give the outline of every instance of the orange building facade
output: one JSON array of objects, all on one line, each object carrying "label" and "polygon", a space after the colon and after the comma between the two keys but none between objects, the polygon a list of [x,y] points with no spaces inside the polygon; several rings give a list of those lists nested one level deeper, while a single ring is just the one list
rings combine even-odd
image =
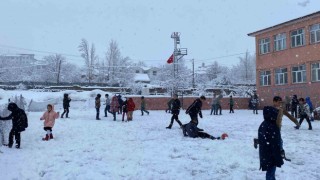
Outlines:
[{"label": "orange building facade", "polygon": [[260,99],[261,106],[267,105],[271,105],[273,96],[277,95],[281,97],[289,96],[291,98],[295,93],[300,98],[309,96],[314,105],[319,105],[320,97],[320,11],[295,19],[267,28],[248,34],[248,36],[255,37],[256,49],[256,69],[257,77],[256,81],[257,89],[257,93]]}]

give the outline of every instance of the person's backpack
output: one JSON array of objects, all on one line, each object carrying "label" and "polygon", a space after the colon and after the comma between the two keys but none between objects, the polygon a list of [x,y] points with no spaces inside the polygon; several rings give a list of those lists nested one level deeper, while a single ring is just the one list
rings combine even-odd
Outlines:
[{"label": "person's backpack", "polygon": [[21,119],[22,128],[27,128],[28,126],[28,119],[26,114],[24,110],[21,109],[20,112],[21,110],[21,114],[20,121]]}]

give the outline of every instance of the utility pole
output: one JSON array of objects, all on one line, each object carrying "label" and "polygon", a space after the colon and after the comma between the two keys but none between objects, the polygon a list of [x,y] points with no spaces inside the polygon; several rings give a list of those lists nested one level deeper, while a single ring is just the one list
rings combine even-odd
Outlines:
[{"label": "utility pole", "polygon": [[[178,63],[179,59],[180,59],[185,55],[187,55],[187,48],[178,48],[178,45],[180,45],[180,32],[174,32],[171,34],[171,38],[174,39],[174,43],[173,60],[173,66],[174,64],[173,72],[175,81],[178,76],[178,68],[179,64]],[[177,82],[174,82],[173,85],[173,93],[176,93],[178,89],[177,84]]]}]

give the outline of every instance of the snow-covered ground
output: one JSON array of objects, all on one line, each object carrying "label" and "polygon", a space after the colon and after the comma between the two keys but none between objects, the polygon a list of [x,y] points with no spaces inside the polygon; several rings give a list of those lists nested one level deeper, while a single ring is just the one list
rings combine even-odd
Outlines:
[{"label": "snow-covered ground", "polygon": [[[208,110],[203,111],[204,117],[200,121],[199,126],[212,135],[217,136],[225,132],[229,134],[229,138],[225,140],[194,139],[184,137],[176,122],[171,130],[165,129],[171,116],[163,111],[150,111],[150,115],[141,116],[140,111],[134,111],[134,121],[127,123],[120,122],[120,115],[117,116],[117,122],[113,121],[110,115],[106,118],[102,117],[100,121],[95,120],[95,110],[92,102],[85,99],[93,98],[95,92],[87,92],[83,93],[69,92],[71,99],[70,119],[58,119],[53,130],[54,139],[47,142],[40,140],[44,136],[43,123],[39,119],[43,112],[28,112],[29,126],[22,134],[21,149],[9,148],[2,146],[0,156],[0,180],[15,179],[159,179],[182,179],[253,180],[265,179],[265,172],[259,171],[259,163],[258,150],[253,148],[253,138],[257,136],[257,130],[262,120],[262,113],[255,115],[250,110],[235,110],[235,114],[230,114],[225,110],[221,116],[210,116]],[[320,179],[320,156],[319,137],[320,121],[313,122],[313,131],[307,130],[307,122],[303,123],[301,129],[297,130],[293,129],[294,124],[284,117],[282,136],[287,157],[292,159],[292,162],[286,162],[281,168],[277,168],[276,177],[282,180],[315,180]],[[34,99],[38,101],[43,101],[53,98],[62,98],[64,92],[48,93],[25,91],[0,91],[1,103],[8,102],[4,99],[15,94],[23,94],[27,100]],[[182,122],[187,123],[189,118],[182,109],[180,116]],[[62,104],[57,104],[56,110],[62,112]]]}]

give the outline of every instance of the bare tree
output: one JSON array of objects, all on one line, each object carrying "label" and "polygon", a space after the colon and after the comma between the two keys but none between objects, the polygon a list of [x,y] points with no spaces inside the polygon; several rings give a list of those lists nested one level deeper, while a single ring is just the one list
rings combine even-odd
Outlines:
[{"label": "bare tree", "polygon": [[118,46],[117,42],[113,40],[110,41],[109,46],[106,55],[106,59],[107,63],[106,63],[108,67],[107,68],[108,74],[108,78],[109,82],[114,83],[116,83],[115,80],[116,73],[118,68],[121,55]]},{"label": "bare tree", "polygon": [[61,67],[63,62],[65,62],[65,57],[60,54],[56,54],[54,55],[45,56],[44,59],[46,61],[47,61],[51,70],[50,74],[51,73],[53,73],[53,75],[55,78],[57,84],[59,84],[60,83],[61,71],[62,68]]},{"label": "bare tree", "polygon": [[80,44],[78,47],[78,48],[81,53],[81,57],[84,58],[86,67],[86,77],[89,83],[91,83],[94,78],[94,68],[95,62],[97,59],[96,53],[95,51],[95,47],[93,43],[92,42],[91,49],[87,40],[86,39],[82,39]]},{"label": "bare tree", "polygon": [[240,63],[235,66],[232,68],[230,78],[233,79],[234,82],[247,83],[255,83],[256,77],[256,70],[255,72],[256,65],[256,61],[255,56],[249,55],[251,54],[247,51],[243,57],[239,57]]}]

